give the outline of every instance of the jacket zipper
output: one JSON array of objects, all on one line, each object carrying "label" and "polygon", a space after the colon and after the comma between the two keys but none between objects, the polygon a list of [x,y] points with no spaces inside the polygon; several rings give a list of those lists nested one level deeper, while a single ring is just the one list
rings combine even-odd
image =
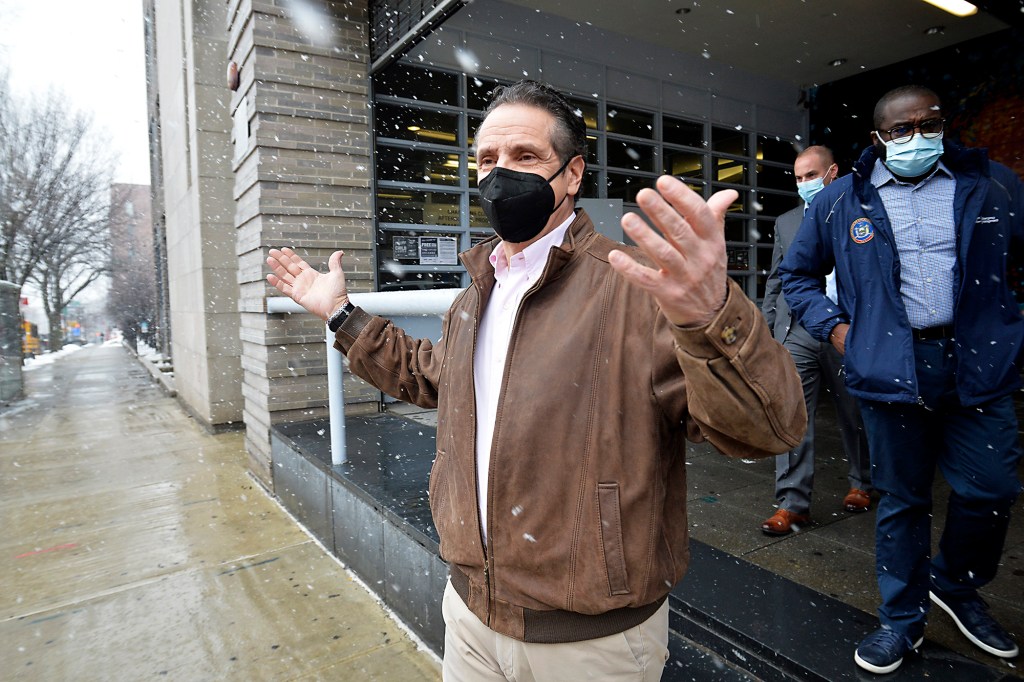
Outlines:
[{"label": "jacket zipper", "polygon": [[[547,277],[549,264],[546,264],[541,276],[523,295],[517,307],[513,323],[503,371],[502,382],[495,418],[496,422],[502,412],[510,365],[514,352],[515,342],[522,310],[528,298],[539,289]],[[487,592],[487,620],[486,625],[491,626],[492,620],[494,592],[491,579],[492,571],[491,561],[492,557],[485,543],[484,546],[484,575]],[[492,439],[488,470],[488,497],[487,502],[488,516],[488,537],[493,537],[491,530],[493,487],[492,483],[494,478],[492,474],[495,464],[495,443]],[[474,341],[474,354],[476,350]]]},{"label": "jacket zipper", "polygon": [[[521,312],[524,304],[531,295],[540,288],[549,276],[549,269],[551,265],[549,257],[538,280],[525,292],[518,305],[513,323],[502,379],[502,383],[495,418],[496,422],[502,410],[509,365],[512,356]],[[485,624],[490,627],[492,623],[494,592],[491,578],[493,571],[491,564],[492,557],[483,538],[483,529],[481,523],[481,545],[483,549],[484,562],[483,566],[487,601],[487,620]],[[491,509],[491,499],[493,495],[492,476],[494,465],[494,443],[492,439],[488,470],[488,498],[486,502],[489,513]],[[479,325],[482,319],[483,307],[482,301],[478,295],[477,308],[477,326],[474,330],[474,359],[477,349],[477,344]],[[476,465],[474,456],[474,474],[478,492],[479,490],[479,469]],[[488,526],[491,526],[491,514],[488,513]],[[494,537],[489,531],[488,536]]]},{"label": "jacket zipper", "polygon": [[[490,628],[492,621],[492,588],[490,578],[490,554],[484,536],[479,507],[477,511],[480,543],[483,554],[483,566],[487,608],[486,625]],[[483,310],[482,300],[478,286],[478,293],[476,306],[477,310],[477,324],[473,330],[473,349],[474,361],[477,349],[478,332]],[[479,495],[479,469],[477,465],[474,448],[473,468],[476,490]],[[476,436],[476,428],[474,419],[473,443],[475,448]],[[474,406],[476,402],[475,391],[475,382],[473,382],[474,390]],[[474,376],[471,369],[471,377]]]}]

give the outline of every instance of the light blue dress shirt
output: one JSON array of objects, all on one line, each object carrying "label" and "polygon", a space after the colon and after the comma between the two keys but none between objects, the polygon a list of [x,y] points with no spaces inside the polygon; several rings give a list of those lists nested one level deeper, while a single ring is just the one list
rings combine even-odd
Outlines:
[{"label": "light blue dress shirt", "polygon": [[941,161],[930,175],[916,185],[900,181],[878,158],[872,171],[871,182],[877,189],[893,230],[901,267],[901,294],[912,328],[925,328],[951,324],[953,319],[956,253],[957,241],[954,214],[955,177]]}]

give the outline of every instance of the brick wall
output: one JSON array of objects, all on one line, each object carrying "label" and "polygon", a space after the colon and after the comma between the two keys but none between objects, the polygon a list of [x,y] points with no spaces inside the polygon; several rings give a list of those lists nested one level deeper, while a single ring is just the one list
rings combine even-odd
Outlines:
[{"label": "brick wall", "polygon": [[[366,0],[314,3],[326,11],[327,40],[319,44],[295,27],[283,2],[267,0],[228,0],[228,58],[240,66],[240,88],[231,95],[230,111],[233,119],[235,227],[240,296],[244,413],[251,470],[272,489],[270,431],[272,424],[324,417],[327,413],[326,359],[323,322],[310,315],[266,315],[265,298],[278,293],[267,284],[265,258],[270,248],[289,246],[322,269],[333,250],[344,249],[349,289],[368,292],[373,286],[373,223],[371,211],[371,152]],[[362,383],[347,376],[345,388],[348,412],[376,410],[379,393]]]}]

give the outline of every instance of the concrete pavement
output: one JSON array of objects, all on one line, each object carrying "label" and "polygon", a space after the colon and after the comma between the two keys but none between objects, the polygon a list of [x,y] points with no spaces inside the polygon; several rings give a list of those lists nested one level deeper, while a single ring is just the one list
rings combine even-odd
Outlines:
[{"label": "concrete pavement", "polygon": [[119,345],[88,348],[26,373],[26,398],[0,410],[0,618],[0,678],[23,680],[132,680],[148,678],[183,680],[440,680],[440,666],[435,656],[419,648],[366,590],[247,475],[242,433],[207,434],[152,382],[145,369]]}]

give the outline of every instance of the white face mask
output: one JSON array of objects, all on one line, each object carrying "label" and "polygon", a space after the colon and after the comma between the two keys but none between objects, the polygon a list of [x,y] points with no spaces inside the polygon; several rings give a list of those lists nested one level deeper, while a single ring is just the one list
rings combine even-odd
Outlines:
[{"label": "white face mask", "polygon": [[915,177],[923,175],[931,169],[943,154],[943,133],[939,133],[936,137],[926,138],[920,133],[915,134],[908,142],[902,144],[882,140],[880,133],[876,131],[878,138],[885,145],[886,153],[885,165],[895,174],[902,177]]}]

